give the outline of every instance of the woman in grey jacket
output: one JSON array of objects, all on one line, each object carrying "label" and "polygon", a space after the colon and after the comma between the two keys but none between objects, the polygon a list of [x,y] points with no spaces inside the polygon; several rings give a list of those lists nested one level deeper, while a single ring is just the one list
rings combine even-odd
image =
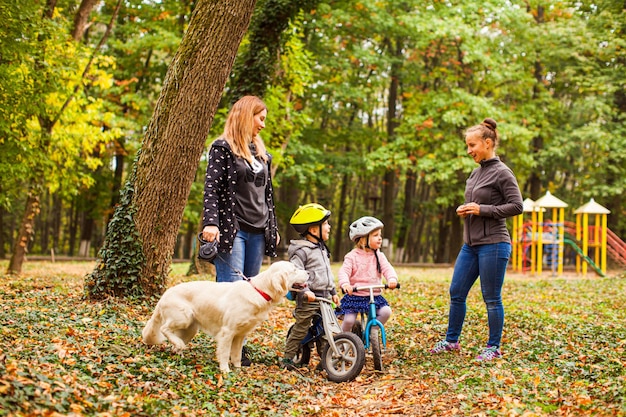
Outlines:
[{"label": "woman in grey jacket", "polygon": [[485,362],[502,356],[500,347],[504,321],[504,312],[501,294],[506,268],[511,252],[511,239],[506,226],[506,218],[521,214],[523,210],[523,202],[517,181],[513,173],[496,155],[495,150],[498,144],[499,136],[495,120],[488,118],[481,123],[466,130],[465,140],[468,153],[480,166],[473,171],[467,180],[465,191],[465,203],[457,208],[457,214],[464,219],[464,244],[456,260],[450,290],[450,306],[446,339],[439,342],[430,351],[434,354],[460,350],[459,340],[466,313],[466,299],[470,289],[480,275],[481,291],[487,310],[489,329],[489,338],[486,346],[476,359]]}]

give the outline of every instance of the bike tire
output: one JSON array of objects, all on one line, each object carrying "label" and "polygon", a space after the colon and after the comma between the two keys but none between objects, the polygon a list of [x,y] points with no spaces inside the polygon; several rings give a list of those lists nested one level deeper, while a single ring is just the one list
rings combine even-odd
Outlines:
[{"label": "bike tire", "polygon": [[380,329],[376,326],[372,326],[370,329],[369,339],[374,365],[375,370],[380,371],[384,371],[383,359],[382,350],[382,337]]},{"label": "bike tire", "polygon": [[362,340],[354,334],[349,332],[345,332],[334,335],[334,342],[342,356],[336,357],[335,356],[329,342],[325,345],[322,357],[322,365],[327,374],[328,380],[335,382],[345,382],[353,380],[359,375],[363,368],[365,363],[365,349]]},{"label": "bike tire", "polygon": [[[306,366],[309,364],[311,355],[311,348],[309,344],[301,344],[300,342],[298,350],[295,355],[293,359],[294,364],[298,366]],[[288,339],[294,325],[292,325],[288,331],[287,337]]]},{"label": "bike tire", "polygon": [[363,327],[360,321],[358,319],[354,324],[351,331],[363,340]]}]

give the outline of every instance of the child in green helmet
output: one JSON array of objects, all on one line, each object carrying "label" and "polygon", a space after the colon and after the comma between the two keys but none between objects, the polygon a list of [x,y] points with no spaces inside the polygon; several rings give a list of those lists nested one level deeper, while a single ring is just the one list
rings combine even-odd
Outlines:
[{"label": "child in green helmet", "polygon": [[305,337],[315,315],[319,310],[319,304],[314,302],[316,297],[331,298],[335,303],[339,301],[330,262],[330,253],[325,243],[329,239],[331,227],[328,220],[332,213],[319,204],[315,203],[310,203],[299,207],[290,219],[290,223],[301,236],[301,239],[291,241],[288,250],[289,260],[297,266],[309,273],[309,278],[306,291],[297,293],[294,314],[296,321],[287,339],[282,364],[284,368],[293,370],[298,366],[292,361],[299,348],[300,341]]}]

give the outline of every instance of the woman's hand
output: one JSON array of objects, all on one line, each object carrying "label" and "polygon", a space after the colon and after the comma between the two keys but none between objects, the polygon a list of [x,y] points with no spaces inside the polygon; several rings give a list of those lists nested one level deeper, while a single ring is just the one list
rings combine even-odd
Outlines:
[{"label": "woman's hand", "polygon": [[338,294],[337,296],[336,294],[332,296],[332,300],[336,305],[339,304],[339,299]]},{"label": "woman's hand", "polygon": [[311,291],[306,291],[304,294],[305,297],[308,302],[314,302],[316,298],[315,294]]},{"label": "woman's hand", "polygon": [[456,213],[461,217],[464,218],[468,215],[480,215],[480,205],[476,203],[471,202],[471,203],[464,204],[460,206],[456,209]]},{"label": "woman's hand", "polygon": [[204,227],[202,233],[203,239],[208,242],[211,242],[218,238],[219,241],[219,231],[218,227],[213,225],[209,225]]}]

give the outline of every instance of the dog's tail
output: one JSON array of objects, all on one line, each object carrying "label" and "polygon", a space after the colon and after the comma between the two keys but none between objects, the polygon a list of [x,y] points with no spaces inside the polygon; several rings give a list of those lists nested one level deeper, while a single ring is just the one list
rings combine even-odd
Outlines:
[{"label": "dog's tail", "polygon": [[142,338],[144,343],[148,345],[155,345],[160,344],[166,341],[165,336],[160,332],[161,324],[161,316],[157,308],[153,314],[146,324],[142,332]]}]

